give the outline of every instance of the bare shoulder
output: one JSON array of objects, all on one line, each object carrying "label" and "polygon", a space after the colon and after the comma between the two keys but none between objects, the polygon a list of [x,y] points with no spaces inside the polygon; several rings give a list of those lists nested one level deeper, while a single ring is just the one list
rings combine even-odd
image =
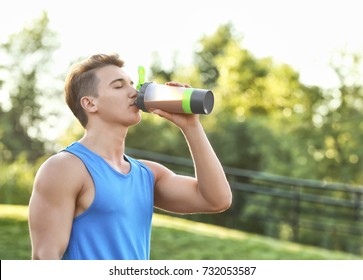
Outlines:
[{"label": "bare shoulder", "polygon": [[53,176],[57,176],[65,178],[68,175],[76,175],[84,170],[84,166],[82,162],[79,158],[74,155],[67,152],[61,152],[48,158],[41,166],[38,171],[38,174],[45,175]]},{"label": "bare shoulder", "polygon": [[77,157],[67,152],[61,152],[50,157],[42,164],[37,173],[35,178],[34,185],[34,189],[38,191],[52,192],[67,191],[74,191],[76,192],[80,190],[83,184],[83,180],[86,170],[81,160]]},{"label": "bare shoulder", "polygon": [[144,163],[153,173],[157,182],[163,175],[170,174],[170,175],[174,174],[173,172],[163,165],[153,161],[145,160],[140,160],[140,162]]}]

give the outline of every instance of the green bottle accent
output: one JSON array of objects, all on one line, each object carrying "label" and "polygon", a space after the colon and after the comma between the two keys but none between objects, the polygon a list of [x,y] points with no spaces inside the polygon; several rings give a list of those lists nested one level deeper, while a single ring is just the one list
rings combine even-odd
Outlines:
[{"label": "green bottle accent", "polygon": [[139,75],[138,83],[136,87],[137,90],[140,90],[141,86],[145,83],[145,68],[143,66],[139,66],[138,69],[138,77]]},{"label": "green bottle accent", "polygon": [[191,98],[193,91],[193,89],[192,88],[188,88],[184,90],[182,98],[182,108],[184,112],[188,114],[192,114],[193,113],[191,109]]}]

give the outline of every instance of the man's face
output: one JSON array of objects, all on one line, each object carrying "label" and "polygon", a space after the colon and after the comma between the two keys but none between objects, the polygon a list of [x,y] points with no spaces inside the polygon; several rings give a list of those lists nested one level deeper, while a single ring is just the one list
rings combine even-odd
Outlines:
[{"label": "man's face", "polygon": [[137,95],[137,90],[133,87],[133,82],[127,74],[119,67],[113,65],[109,65],[97,70],[96,75],[98,79],[98,96],[95,100],[97,107],[97,113],[99,118],[106,122],[113,122],[127,126],[130,126],[138,123],[141,119],[141,115],[138,108],[134,105]]}]

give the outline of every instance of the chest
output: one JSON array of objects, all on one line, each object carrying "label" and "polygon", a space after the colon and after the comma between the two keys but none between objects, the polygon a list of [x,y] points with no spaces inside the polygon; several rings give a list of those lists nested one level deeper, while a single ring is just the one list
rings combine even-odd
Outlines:
[{"label": "chest", "polygon": [[76,216],[90,209],[100,215],[119,215],[125,217],[136,217],[138,213],[142,216],[144,212],[153,212],[154,195],[153,180],[147,172],[135,170],[127,175],[122,174],[113,169],[107,168],[91,169],[89,167],[84,175],[84,184],[77,198]]}]

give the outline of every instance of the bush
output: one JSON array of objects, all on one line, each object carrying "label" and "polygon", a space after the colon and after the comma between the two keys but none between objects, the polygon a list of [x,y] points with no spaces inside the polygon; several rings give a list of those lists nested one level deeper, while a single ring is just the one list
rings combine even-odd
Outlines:
[{"label": "bush", "polygon": [[15,162],[9,163],[0,162],[1,175],[0,178],[0,204],[10,204],[27,205],[29,201],[31,195],[34,178],[40,162],[35,164],[32,164],[27,161],[24,156],[20,155]]}]

